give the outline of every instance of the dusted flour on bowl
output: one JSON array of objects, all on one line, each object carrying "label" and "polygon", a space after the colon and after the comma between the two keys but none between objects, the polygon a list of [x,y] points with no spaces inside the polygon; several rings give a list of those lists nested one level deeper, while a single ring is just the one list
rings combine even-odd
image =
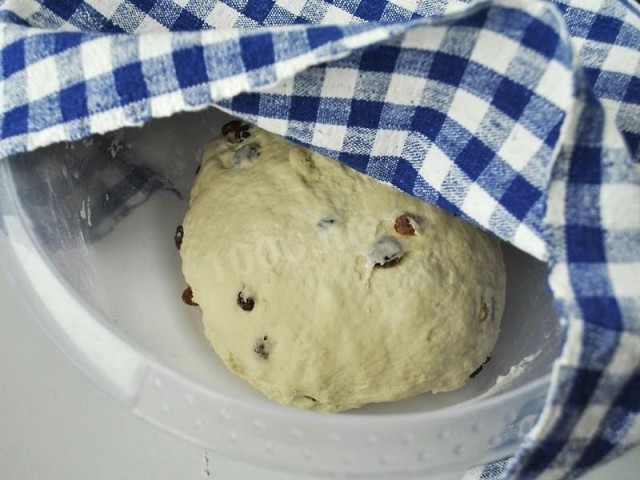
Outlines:
[{"label": "dusted flour on bowl", "polygon": [[458,389],[487,358],[496,341],[504,306],[505,272],[499,240],[430,205],[393,189],[326,157],[307,150],[257,128],[233,122],[223,129],[224,137],[210,144],[191,193],[190,206],[178,235],[184,275],[202,312],[206,336],[228,367],[277,403],[324,411],[342,411],[368,403],[395,400],[429,391],[442,392]]}]

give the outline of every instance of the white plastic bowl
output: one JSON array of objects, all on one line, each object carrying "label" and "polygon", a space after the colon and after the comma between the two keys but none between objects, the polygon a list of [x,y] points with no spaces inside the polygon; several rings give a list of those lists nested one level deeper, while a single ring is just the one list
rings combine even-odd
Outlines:
[{"label": "white plastic bowl", "polygon": [[[201,150],[230,118],[214,108],[151,122],[145,126],[69,144],[60,144],[0,162],[0,230],[0,260],[23,300],[53,340],[100,388],[152,423],[214,451],[249,462],[284,470],[352,478],[458,478],[466,468],[511,454],[533,424],[546,395],[551,367],[562,338],[546,285],[546,265],[507,245],[503,245],[508,274],[507,306],[498,343],[485,369],[460,391],[437,395],[425,394],[408,400],[368,406],[345,414],[322,414],[283,407],[270,402],[225,368],[203,336],[198,309],[185,306],[179,297],[185,285],[172,235],[181,222]],[[496,379],[517,365],[518,372],[496,387]]]}]

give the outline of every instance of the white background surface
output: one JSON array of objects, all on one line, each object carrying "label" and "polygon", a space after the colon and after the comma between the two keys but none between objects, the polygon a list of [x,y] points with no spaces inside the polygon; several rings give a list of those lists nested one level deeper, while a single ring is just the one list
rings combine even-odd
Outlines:
[{"label": "white background surface", "polygon": [[[11,290],[7,279],[0,269],[0,479],[41,480],[190,480],[201,479],[222,480],[314,480],[309,477],[267,471],[215,455],[156,428],[131,414],[126,408],[103,394],[57,350],[37,324],[30,318]],[[637,480],[640,476],[640,447],[625,456],[588,474],[584,480]]]}]

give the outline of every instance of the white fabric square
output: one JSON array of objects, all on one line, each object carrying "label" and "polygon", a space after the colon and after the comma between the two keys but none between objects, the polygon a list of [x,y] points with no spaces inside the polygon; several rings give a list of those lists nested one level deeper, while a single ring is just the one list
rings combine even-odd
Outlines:
[{"label": "white fabric square", "polygon": [[504,74],[507,70],[509,65],[518,52],[520,45],[516,42],[508,38],[491,31],[482,29],[479,33],[471,56],[471,60],[487,67],[499,73]]},{"label": "white fabric square", "polygon": [[614,294],[618,297],[640,297],[640,263],[608,263],[608,271]]},{"label": "white fabric square", "polygon": [[92,133],[104,133],[111,130],[113,125],[124,125],[124,111],[120,108],[116,108],[107,111],[94,114],[89,117],[90,129]]},{"label": "white fabric square", "polygon": [[413,105],[420,102],[426,83],[425,79],[408,75],[400,74],[393,74],[387,91],[386,102],[402,105]]},{"label": "white fabric square", "polygon": [[403,8],[411,12],[415,11],[418,5],[418,0],[389,0],[390,3],[394,4]]},{"label": "white fabric square", "polygon": [[100,13],[106,18],[110,19],[122,2],[118,1],[108,0],[85,0],[85,2],[92,6],[96,10]]},{"label": "white fabric square", "polygon": [[519,172],[526,166],[529,161],[538,151],[544,142],[537,137],[526,128],[520,124],[516,123],[498,151],[498,155],[502,158],[515,170]]},{"label": "white fabric square", "polygon": [[448,174],[453,164],[450,158],[435,145],[432,145],[428,151],[425,160],[422,165],[419,173],[426,182],[435,189],[439,190],[441,186]]},{"label": "white fabric square", "polygon": [[184,100],[181,91],[176,91],[159,96],[151,97],[149,99],[149,104],[152,116],[157,117],[166,117],[178,111],[184,104]]},{"label": "white fabric square", "polygon": [[305,1],[295,0],[276,0],[276,4],[286,10],[297,16],[299,16],[304,7],[306,3]]},{"label": "white fabric square", "polygon": [[536,93],[562,109],[566,109],[571,101],[573,85],[572,72],[568,70],[561,64],[555,61],[551,61],[536,88]]},{"label": "white fabric square", "polygon": [[625,47],[616,45],[600,44],[605,48],[609,48],[609,51],[605,60],[602,66],[602,70],[620,73],[630,75],[634,75],[638,67],[638,52],[632,49]]},{"label": "white fabric square", "polygon": [[346,134],[347,126],[317,123],[314,132],[312,143],[318,146],[338,151],[342,148]]},{"label": "white fabric square", "polygon": [[217,28],[232,28],[240,15],[238,11],[221,2],[217,2],[215,6],[211,11],[205,20],[209,24]]},{"label": "white fabric square", "polygon": [[403,150],[407,137],[408,131],[384,130],[381,129],[376,131],[376,136],[372,150],[372,156],[400,156]]},{"label": "white fabric square", "polygon": [[566,224],[565,217],[565,209],[564,209],[566,194],[566,183],[561,180],[555,180],[550,183],[548,194],[547,209],[545,217],[545,223],[547,223],[551,226],[562,226]]},{"label": "white fabric square", "polygon": [[27,94],[30,102],[44,97],[58,91],[60,87],[56,61],[56,57],[50,56],[38,62],[30,65],[26,69]]},{"label": "white fabric square", "polygon": [[402,42],[402,48],[413,48],[423,50],[435,51],[439,49],[440,45],[448,30],[446,27],[435,27],[432,26],[428,27],[418,27],[411,30],[406,34]]},{"label": "white fabric square", "polygon": [[548,252],[546,244],[542,238],[537,233],[531,229],[524,223],[520,223],[517,228],[511,240],[514,244],[539,260],[546,260]]},{"label": "white fabric square", "polygon": [[577,2],[572,2],[576,7],[593,12],[598,13],[602,7],[603,1],[605,0],[580,0]]},{"label": "white fabric square", "polygon": [[610,405],[601,405],[592,403],[588,405],[575,426],[572,433],[572,437],[583,439],[593,438],[600,426],[600,423],[608,412]]},{"label": "white fabric square", "polygon": [[634,333],[622,332],[618,340],[619,347],[607,366],[607,372],[612,375],[630,375],[637,366],[637,362],[631,361],[627,352],[640,352],[640,337]]},{"label": "white fabric square", "polygon": [[352,22],[354,17],[349,13],[333,5],[329,5],[323,19],[323,24],[347,24]]},{"label": "white fabric square", "polygon": [[473,133],[477,132],[484,117],[489,109],[490,104],[476,96],[460,88],[456,90],[453,100],[449,109],[448,114],[451,118],[466,128],[469,132]]},{"label": "white fabric square", "polygon": [[640,197],[640,187],[632,184],[602,184],[600,187],[600,197],[601,219],[603,228],[614,230],[640,229],[640,203],[632,200]]},{"label": "white fabric square", "polygon": [[163,25],[150,16],[145,16],[136,29],[136,33],[140,34],[141,33],[157,33],[170,31],[167,27]]},{"label": "white fabric square", "polygon": [[68,138],[66,132],[64,125],[56,125],[41,131],[32,133],[28,136],[27,149],[34,149],[46,145],[57,142],[66,140]]},{"label": "white fabric square", "polygon": [[487,227],[492,214],[493,214],[498,203],[496,200],[477,184],[472,184],[467,191],[461,210],[464,212],[483,226]]},{"label": "white fabric square", "polygon": [[113,68],[111,48],[111,39],[107,37],[103,37],[82,44],[80,48],[81,50],[81,59],[85,78],[90,79],[111,72]]},{"label": "white fabric square", "polygon": [[188,4],[190,0],[172,0],[172,2],[182,7],[184,7]]},{"label": "white fabric square", "polygon": [[[23,18],[28,20],[35,13],[39,11],[43,7],[40,3],[34,0],[24,0],[19,2],[14,2],[12,6],[11,5],[11,10],[19,16]],[[111,2],[116,4],[117,8],[117,2]]]},{"label": "white fabric square", "polygon": [[[581,356],[582,354],[584,322],[572,316],[566,324],[567,325],[566,338],[564,346],[564,352],[561,358],[562,364],[574,367],[582,364]],[[570,286],[568,291],[571,291],[573,300],[573,291]]]},{"label": "white fabric square", "polygon": [[[293,95],[294,87],[294,82],[293,78],[286,78],[274,85],[269,85],[262,88],[256,89],[256,91],[289,96]],[[276,70],[279,68],[276,66]]]},{"label": "white fabric square", "polygon": [[339,68],[326,68],[325,73],[325,77],[323,83],[321,95],[323,97],[348,98],[352,98],[354,93],[358,77],[358,70]]},{"label": "white fabric square", "polygon": [[564,295],[567,301],[573,301],[575,297],[574,298],[568,266],[566,263],[557,263],[552,268],[549,275],[549,285],[553,291],[570,292],[570,295]]},{"label": "white fabric square", "polygon": [[145,60],[165,55],[170,55],[173,51],[173,47],[171,39],[171,36],[162,34],[146,34],[138,36],[138,54],[141,60]]},{"label": "white fabric square", "polygon": [[283,119],[268,118],[262,117],[258,117],[257,124],[258,127],[269,130],[270,132],[281,136],[285,136],[287,132],[288,126],[288,121]]}]

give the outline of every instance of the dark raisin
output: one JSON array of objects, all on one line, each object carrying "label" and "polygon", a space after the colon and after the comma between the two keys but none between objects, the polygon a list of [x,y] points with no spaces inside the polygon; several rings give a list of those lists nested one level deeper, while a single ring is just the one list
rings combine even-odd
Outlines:
[{"label": "dark raisin", "polygon": [[396,266],[401,260],[403,253],[402,248],[398,241],[391,237],[384,237],[375,241],[371,247],[369,253],[369,257],[375,267],[388,268]]},{"label": "dark raisin", "polygon": [[182,299],[185,304],[192,306],[199,306],[199,304],[193,301],[193,294],[192,290],[190,286],[189,286],[183,291],[182,295]]},{"label": "dark raisin", "polygon": [[303,397],[308,399],[312,401],[312,402],[316,402],[318,401],[314,398],[310,396],[306,395],[304,396]]},{"label": "dark raisin", "polygon": [[195,173],[195,175],[198,175],[201,169],[201,165],[199,165],[196,170]]},{"label": "dark raisin", "polygon": [[238,120],[234,120],[222,126],[222,133],[227,141],[233,144],[241,143],[242,141],[250,136],[249,130],[250,126]]},{"label": "dark raisin", "polygon": [[184,234],[183,226],[179,225],[176,229],[174,236],[175,245],[178,250],[180,250],[182,242],[183,242]]},{"label": "dark raisin", "polygon": [[474,378],[483,370],[483,366],[491,360],[491,358],[492,357],[488,356],[482,365],[481,365],[475,370],[471,373],[469,378]]},{"label": "dark raisin", "polygon": [[252,311],[255,305],[255,301],[250,296],[245,299],[242,291],[239,291],[237,297],[237,304],[245,311]]},{"label": "dark raisin", "polygon": [[484,302],[482,302],[481,313],[480,317],[480,321],[481,323],[485,321],[486,321],[487,317],[488,317],[489,309],[486,303]]},{"label": "dark raisin", "polygon": [[271,347],[271,343],[268,336],[265,336],[257,340],[254,346],[254,351],[257,355],[259,357],[265,360],[269,358]]},{"label": "dark raisin", "polygon": [[402,235],[412,236],[415,235],[415,229],[413,224],[420,225],[422,219],[414,215],[407,214],[403,214],[396,218],[394,226],[395,231],[399,234]]},{"label": "dark raisin", "polygon": [[375,264],[375,266],[380,268],[384,268],[384,269],[393,267],[399,264],[402,258],[403,257],[396,257],[396,258],[385,260],[385,263],[381,264]]},{"label": "dark raisin", "polygon": [[480,365],[478,368],[471,373],[469,378],[473,379],[474,378],[482,371],[483,367],[483,365]]},{"label": "dark raisin", "polygon": [[324,230],[328,228],[332,225],[336,223],[336,219],[333,218],[329,216],[322,219],[317,224],[319,228]]}]

